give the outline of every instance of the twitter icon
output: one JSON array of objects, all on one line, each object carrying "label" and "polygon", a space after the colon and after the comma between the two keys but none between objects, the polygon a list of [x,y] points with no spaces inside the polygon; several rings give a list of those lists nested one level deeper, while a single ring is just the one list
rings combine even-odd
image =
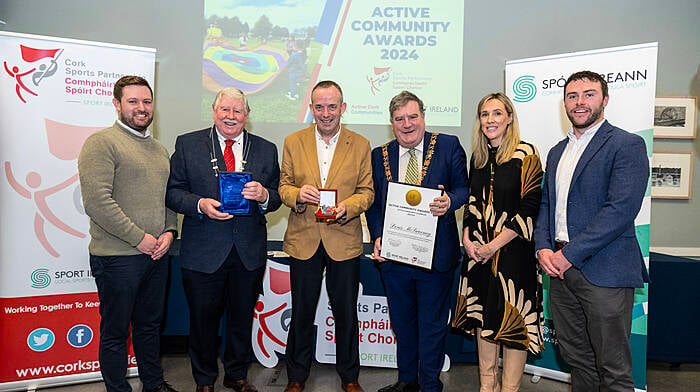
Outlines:
[{"label": "twitter icon", "polygon": [[30,333],[27,338],[27,346],[34,351],[40,352],[45,351],[52,347],[55,341],[55,337],[54,333],[50,330],[46,328],[37,328]]}]

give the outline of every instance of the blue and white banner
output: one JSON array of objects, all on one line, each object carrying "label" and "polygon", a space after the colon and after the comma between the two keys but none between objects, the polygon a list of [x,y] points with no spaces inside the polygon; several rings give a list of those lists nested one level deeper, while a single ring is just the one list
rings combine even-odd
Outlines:
[{"label": "blue and white banner", "polygon": [[[610,99],[605,111],[605,117],[614,125],[643,137],[647,146],[647,156],[651,159],[653,135],[653,123],[657,62],[658,42],[517,60],[506,61],[506,93],[514,102],[518,116],[522,139],[536,145],[544,165],[549,149],[565,137],[570,125],[563,106],[564,84],[569,75],[577,71],[588,70],[601,74],[608,83]],[[633,374],[636,390],[646,390],[646,346],[648,303],[648,284],[643,288],[635,290],[631,343],[633,359]],[[566,381],[570,379],[566,365],[558,354],[556,343],[556,330],[552,324],[548,301],[549,278],[544,277],[545,349],[541,356],[528,364],[525,371],[535,374]],[[648,186],[642,207],[635,221],[638,240],[648,269],[651,192]]]}]

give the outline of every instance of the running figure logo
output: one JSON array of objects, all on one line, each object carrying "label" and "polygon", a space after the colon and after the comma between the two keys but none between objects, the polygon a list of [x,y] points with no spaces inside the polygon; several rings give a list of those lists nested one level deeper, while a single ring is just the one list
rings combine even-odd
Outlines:
[{"label": "running figure logo", "polygon": [[[29,171],[22,182],[16,178],[11,162],[5,161],[3,167],[8,184],[20,197],[34,201],[35,206],[34,221],[34,231],[37,239],[44,249],[52,256],[56,258],[61,256],[52,245],[47,237],[45,227],[47,222],[64,232],[78,238],[85,238],[86,234],[72,227],[60,219],[50,207],[47,198],[67,188],[78,181],[78,172],[60,182],[46,187],[42,187],[43,179],[42,175],[35,171]],[[77,126],[58,122],[46,119],[45,122],[49,153],[60,160],[73,160],[77,159],[81,147],[87,137],[96,131],[105,127],[93,127]]]},{"label": "running figure logo", "polygon": [[[58,69],[57,61],[64,49],[38,49],[20,45],[20,49],[22,58],[26,63],[32,63],[27,65],[28,70],[24,71],[20,71],[20,67],[15,65],[9,68],[6,61],[3,62],[4,68],[7,74],[15,80],[15,90],[18,97],[23,103],[27,103],[24,97],[28,94],[35,96],[39,96],[32,88],[38,87],[42,80],[54,75]],[[29,87],[23,78],[31,74],[31,88]]]},{"label": "running figure logo", "polygon": [[12,188],[21,196],[27,199],[33,199],[36,209],[34,220],[34,229],[36,237],[49,254],[57,258],[61,255],[52,247],[47,238],[44,227],[47,220],[60,230],[79,238],[85,238],[85,234],[71,227],[59,219],[48,206],[46,198],[51,195],[64,189],[78,180],[78,173],[58,184],[47,188],[33,191],[42,184],[42,176],[38,173],[34,171],[30,171],[25,178],[26,187],[16,180],[13,174],[10,162],[6,161],[4,164],[5,173],[8,181]]},{"label": "running figure logo", "polygon": [[287,265],[268,260],[263,281],[263,293],[256,304],[253,323],[253,329],[251,335],[253,350],[258,361],[264,366],[271,368],[278,364],[278,357],[276,353],[285,353],[287,336],[291,319],[291,299],[289,275],[289,266]]},{"label": "running figure logo", "polygon": [[373,67],[373,75],[368,75],[366,78],[370,86],[370,91],[374,96],[378,92],[380,92],[382,84],[389,80],[390,74],[389,72],[391,68],[389,67]]}]

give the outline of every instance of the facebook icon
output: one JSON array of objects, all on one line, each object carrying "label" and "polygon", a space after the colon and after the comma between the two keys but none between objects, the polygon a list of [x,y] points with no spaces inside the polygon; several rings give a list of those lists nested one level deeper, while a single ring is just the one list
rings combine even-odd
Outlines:
[{"label": "facebook icon", "polygon": [[67,336],[67,340],[70,345],[77,348],[81,348],[87,346],[92,340],[93,336],[93,332],[89,326],[81,324],[79,324],[74,326],[68,331]]}]

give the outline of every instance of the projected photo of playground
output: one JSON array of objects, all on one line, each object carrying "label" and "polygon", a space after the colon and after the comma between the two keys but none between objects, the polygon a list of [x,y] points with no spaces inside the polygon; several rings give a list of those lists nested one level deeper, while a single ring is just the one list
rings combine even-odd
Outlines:
[{"label": "projected photo of playground", "polygon": [[252,110],[251,119],[256,122],[296,122],[309,82],[309,75],[321,52],[320,44],[313,42],[322,9],[318,4],[303,1],[293,7],[286,7],[269,1],[264,3],[249,1],[226,2],[219,0],[205,0],[205,12],[206,34],[203,41],[202,80],[203,88],[201,110],[203,119],[211,119],[211,105],[217,91],[224,87],[236,87],[246,93]]}]

